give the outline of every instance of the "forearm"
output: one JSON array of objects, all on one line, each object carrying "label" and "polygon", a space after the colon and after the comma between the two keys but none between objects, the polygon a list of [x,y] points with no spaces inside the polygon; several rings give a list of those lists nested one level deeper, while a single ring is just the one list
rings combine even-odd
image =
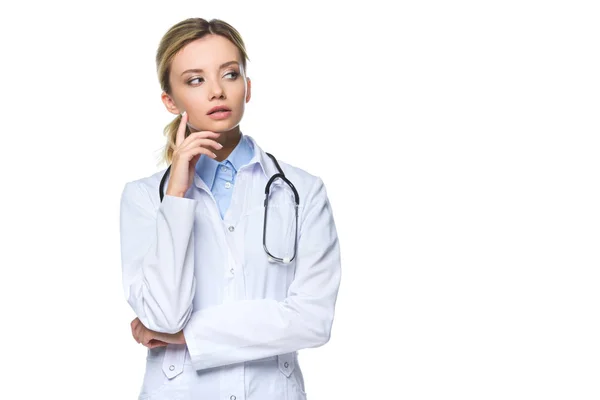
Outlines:
[{"label": "forearm", "polygon": [[143,192],[133,187],[124,192],[121,208],[121,239],[123,278],[123,285],[127,301],[145,326],[154,331],[166,333],[175,333],[182,330],[191,314],[196,282],[194,276],[194,238],[193,231],[196,201],[168,195],[163,199],[157,211],[144,202]]}]

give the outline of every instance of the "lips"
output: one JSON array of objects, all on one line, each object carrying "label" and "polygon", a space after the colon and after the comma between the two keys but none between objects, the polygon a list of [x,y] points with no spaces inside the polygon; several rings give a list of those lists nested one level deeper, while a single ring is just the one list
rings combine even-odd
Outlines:
[{"label": "lips", "polygon": [[217,107],[213,107],[207,114],[209,115],[219,111],[230,111],[232,110],[225,106],[215,106]]}]

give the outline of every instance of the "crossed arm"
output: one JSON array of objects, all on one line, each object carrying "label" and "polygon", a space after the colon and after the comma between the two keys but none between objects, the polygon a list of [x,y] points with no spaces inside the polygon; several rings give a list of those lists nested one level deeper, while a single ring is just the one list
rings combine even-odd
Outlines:
[{"label": "crossed arm", "polygon": [[167,344],[186,344],[185,339],[183,334],[183,330],[177,333],[173,334],[164,333],[153,331],[145,327],[137,317],[130,324],[133,336],[136,341],[137,342],[149,348],[161,347],[162,346],[167,346]]},{"label": "crossed arm", "polygon": [[194,200],[165,198],[160,207],[157,219],[142,192],[131,191],[123,200],[122,226],[124,281],[126,297],[139,318],[131,321],[132,333],[137,342],[149,347],[165,346],[169,343],[187,344],[194,367],[198,370],[291,352],[304,348],[321,346],[329,340],[341,275],[340,248],[332,212],[323,182],[318,178],[307,194],[302,221],[300,222],[295,277],[288,290],[287,297],[281,301],[270,299],[253,299],[218,305],[194,311],[191,303],[195,289],[193,231],[187,224],[193,224]]}]

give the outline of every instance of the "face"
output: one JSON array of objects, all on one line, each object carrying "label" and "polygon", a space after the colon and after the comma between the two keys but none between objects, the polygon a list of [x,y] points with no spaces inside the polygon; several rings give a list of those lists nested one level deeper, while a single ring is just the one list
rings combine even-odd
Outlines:
[{"label": "face", "polygon": [[[218,35],[210,34],[187,44],[173,59],[170,72],[171,95],[162,92],[162,100],[168,110],[174,114],[179,114],[186,111],[188,115],[188,121],[191,131],[207,130],[217,132],[227,132],[237,127],[242,118],[245,108],[245,104],[250,100],[251,90],[250,80],[245,75],[237,47],[226,38]],[[209,111],[216,106],[225,106],[232,111],[227,118],[215,119],[208,115]]]}]

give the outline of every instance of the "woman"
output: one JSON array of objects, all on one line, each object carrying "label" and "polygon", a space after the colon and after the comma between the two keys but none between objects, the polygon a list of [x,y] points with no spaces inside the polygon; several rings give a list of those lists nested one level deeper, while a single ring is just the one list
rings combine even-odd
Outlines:
[{"label": "woman", "polygon": [[299,349],[324,345],[330,337],[341,273],[339,244],[331,208],[323,182],[320,178],[270,156],[261,149],[253,138],[241,132],[239,124],[251,95],[251,81],[246,75],[246,50],[240,34],[225,21],[194,18],[177,23],[162,38],[156,57],[158,75],[163,92],[161,96],[166,109],[177,116],[164,130],[168,140],[163,157],[171,167],[150,176],[126,183],[121,198],[120,224],[123,282],[125,297],[137,316],[131,324],[134,339],[148,348],[146,369],[139,399],[228,399],[233,400],[306,399],[305,386],[297,355]]}]

